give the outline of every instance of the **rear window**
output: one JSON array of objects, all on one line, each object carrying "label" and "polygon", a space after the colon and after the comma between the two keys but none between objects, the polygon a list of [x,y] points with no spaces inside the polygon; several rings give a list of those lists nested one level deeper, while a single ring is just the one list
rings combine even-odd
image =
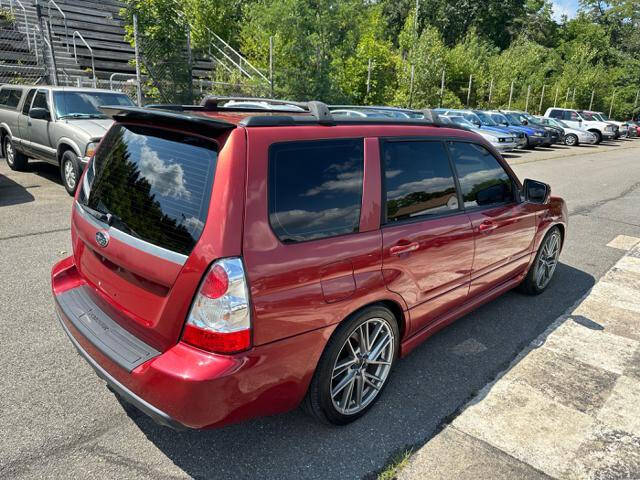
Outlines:
[{"label": "rear window", "polygon": [[311,240],[358,232],[362,194],[364,157],[363,156],[363,139],[357,140],[327,140],[283,143],[274,145],[270,148],[269,167],[269,218],[272,229],[282,242],[291,243]]},{"label": "rear window", "polygon": [[102,214],[111,215],[111,225],[133,236],[161,247],[187,255],[191,252],[202,232],[208,209],[211,187],[217,161],[217,144],[196,136],[146,127],[127,125],[115,125],[104,138],[87,175],[87,185],[80,194],[80,202]]},{"label": "rear window", "polygon": [[0,90],[0,106],[13,109],[16,109],[18,105],[23,92],[22,89],[9,88],[5,88]]}]

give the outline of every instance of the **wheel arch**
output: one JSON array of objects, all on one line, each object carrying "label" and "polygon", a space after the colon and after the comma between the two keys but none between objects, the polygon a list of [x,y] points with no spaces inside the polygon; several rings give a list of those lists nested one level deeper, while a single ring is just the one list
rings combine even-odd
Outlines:
[{"label": "wheel arch", "polygon": [[5,156],[4,141],[5,137],[10,137],[12,136],[11,131],[9,127],[6,123],[1,123],[0,126],[0,151],[2,154],[2,156]]},{"label": "wheel arch", "polygon": [[66,151],[73,151],[76,156],[80,157],[81,155],[80,150],[76,143],[69,139],[63,138],[58,142],[57,147],[56,158],[61,166],[62,157]]}]

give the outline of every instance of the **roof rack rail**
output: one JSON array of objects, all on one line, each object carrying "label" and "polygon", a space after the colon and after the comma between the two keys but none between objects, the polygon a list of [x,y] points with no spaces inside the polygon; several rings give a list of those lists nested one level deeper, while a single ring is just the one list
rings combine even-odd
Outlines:
[{"label": "roof rack rail", "polygon": [[[270,104],[276,106],[293,106],[298,107],[315,117],[320,124],[327,125],[333,125],[334,121],[328,106],[324,103],[319,101],[300,102],[287,100],[256,97],[215,96],[207,96],[201,101],[200,106],[209,111],[221,111],[238,110],[238,108],[223,106],[229,102],[261,102]],[[276,107],[268,111],[275,112],[279,111],[289,113],[292,111],[284,108],[280,110]],[[241,109],[250,111],[253,109],[247,108]],[[261,109],[256,109],[253,111],[264,111]]]}]

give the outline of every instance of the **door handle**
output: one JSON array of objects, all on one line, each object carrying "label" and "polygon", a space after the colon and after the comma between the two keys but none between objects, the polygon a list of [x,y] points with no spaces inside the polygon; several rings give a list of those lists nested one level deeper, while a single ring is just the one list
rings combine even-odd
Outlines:
[{"label": "door handle", "polygon": [[396,245],[390,248],[390,254],[393,255],[399,255],[417,250],[419,247],[419,243],[415,242],[400,245]]},{"label": "door handle", "polygon": [[490,221],[483,221],[477,228],[479,233],[486,233],[493,230],[497,228],[497,225]]}]

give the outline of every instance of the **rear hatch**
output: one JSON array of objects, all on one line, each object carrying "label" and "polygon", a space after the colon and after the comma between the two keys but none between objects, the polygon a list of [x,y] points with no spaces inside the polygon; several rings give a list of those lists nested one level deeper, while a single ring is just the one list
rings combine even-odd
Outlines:
[{"label": "rear hatch", "polygon": [[213,130],[211,139],[186,130],[172,130],[152,122],[115,123],[105,136],[81,183],[72,217],[72,235],[75,263],[80,275],[98,296],[118,311],[117,323],[161,352],[177,342],[194,293],[207,264],[188,260],[202,234],[207,220],[220,148],[230,129]]}]

